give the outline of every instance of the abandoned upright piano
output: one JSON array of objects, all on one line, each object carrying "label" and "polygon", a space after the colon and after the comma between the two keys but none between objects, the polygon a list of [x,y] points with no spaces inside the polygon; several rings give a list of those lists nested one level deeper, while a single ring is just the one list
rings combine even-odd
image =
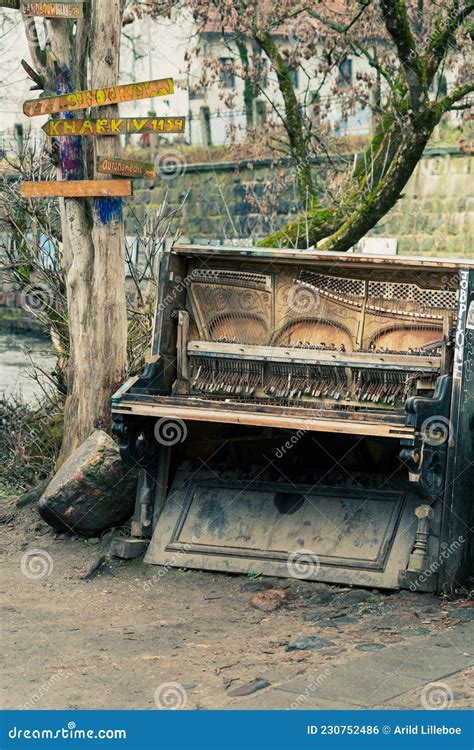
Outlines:
[{"label": "abandoned upright piano", "polygon": [[277,249],[177,245],[161,255],[157,307],[149,362],[141,375],[128,381],[113,397],[114,428],[124,459],[141,466],[130,539],[122,542],[122,555],[132,556],[147,547],[145,561],[152,564],[302,578],[349,585],[446,591],[459,587],[468,578],[472,553],[474,461],[474,262],[435,258],[391,257]]}]

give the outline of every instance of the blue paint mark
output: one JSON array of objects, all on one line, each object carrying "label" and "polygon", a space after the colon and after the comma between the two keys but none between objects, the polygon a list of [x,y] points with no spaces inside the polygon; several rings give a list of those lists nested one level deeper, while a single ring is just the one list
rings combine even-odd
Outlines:
[{"label": "blue paint mark", "polygon": [[121,222],[123,219],[123,202],[122,198],[96,198],[94,201],[94,207],[98,215],[100,223],[105,226],[115,220]]}]

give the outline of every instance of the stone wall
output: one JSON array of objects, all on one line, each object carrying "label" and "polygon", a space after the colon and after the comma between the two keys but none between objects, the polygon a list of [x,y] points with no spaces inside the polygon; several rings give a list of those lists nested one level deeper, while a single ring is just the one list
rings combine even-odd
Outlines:
[{"label": "stone wall", "polygon": [[[200,164],[190,165],[176,177],[160,180],[155,184],[135,181],[134,196],[127,213],[127,234],[133,234],[148,211],[158,210],[163,200],[167,199],[170,209],[177,211],[172,227],[180,228],[185,239],[198,242],[246,240],[248,244],[258,241],[270,230],[279,228],[298,213],[301,208],[289,164],[284,162],[276,166],[265,160],[253,163]],[[433,149],[421,161],[407,186],[403,198],[369,235],[398,237],[400,254],[417,254],[473,257],[474,201],[473,159],[453,149]],[[321,159],[314,167],[315,174],[322,183],[329,165]],[[348,168],[352,161],[349,157],[346,161]],[[344,159],[338,165],[344,169]]]},{"label": "stone wall", "polygon": [[444,150],[435,151],[421,161],[406,188],[403,197],[397,204],[369,234],[373,236],[388,236],[397,237],[399,241],[398,253],[402,254],[415,255],[436,255],[450,257],[474,257],[474,157]]},{"label": "stone wall", "polygon": [[[128,203],[126,217],[126,233],[133,236],[140,228],[140,224],[148,212],[158,211],[165,199],[176,214],[173,220],[173,229],[181,229],[183,239],[198,242],[232,241],[241,244],[254,244],[271,230],[281,227],[301,210],[290,164],[283,162],[276,166],[269,161],[190,165],[183,173],[170,179],[162,179],[154,185],[150,182],[135,181],[133,199]],[[398,253],[412,255],[433,255],[457,257],[474,257],[474,199],[473,158],[453,150],[439,149],[433,151],[422,160],[408,184],[403,196],[394,208],[369,235],[399,238]],[[23,304],[21,294],[0,278],[0,330],[37,330],[40,326]],[[314,167],[315,175],[320,182],[324,182],[328,163],[321,159]],[[349,169],[352,162],[350,156],[345,163]],[[344,160],[338,165],[344,169]]]}]

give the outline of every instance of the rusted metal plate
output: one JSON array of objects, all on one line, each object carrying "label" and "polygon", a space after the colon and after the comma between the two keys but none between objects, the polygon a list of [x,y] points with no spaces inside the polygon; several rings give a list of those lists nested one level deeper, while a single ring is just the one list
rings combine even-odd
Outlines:
[{"label": "rusted metal plate", "polygon": [[97,161],[97,171],[106,174],[125,176],[131,178],[137,178],[154,179],[156,176],[156,170],[153,164],[151,163],[108,157],[99,157]]},{"label": "rusted metal plate", "polygon": [[[397,588],[399,570],[406,568],[415,533],[414,510],[416,499],[401,492],[383,490],[347,489],[230,479],[224,473],[217,477],[214,473],[181,471],[177,475],[158,522],[144,562],[154,564],[247,573],[254,570],[268,575],[393,588]],[[405,533],[396,534],[401,525]]]},{"label": "rusted metal plate", "polygon": [[70,197],[74,198],[87,197],[123,197],[131,195],[131,182],[127,180],[72,180],[70,181],[46,181],[42,182],[28,181],[21,183],[20,190],[21,195],[25,197]]},{"label": "rusted metal plate", "polygon": [[50,18],[55,18],[74,19],[83,18],[83,4],[82,0],[68,0],[66,3],[59,0],[46,2],[32,2],[29,0],[21,0],[21,11],[24,16],[36,16]]},{"label": "rusted metal plate", "polygon": [[123,118],[79,119],[60,120],[56,119],[50,120],[41,127],[45,133],[51,137],[74,136],[105,136],[125,134],[133,134],[154,133],[161,134],[182,133],[185,129],[185,117]]},{"label": "rusted metal plate", "polygon": [[131,101],[170,95],[174,93],[174,84],[172,78],[164,78],[151,81],[106,87],[49,97],[26,101],[23,106],[24,113],[28,116],[36,116],[77,110],[110,105]]}]

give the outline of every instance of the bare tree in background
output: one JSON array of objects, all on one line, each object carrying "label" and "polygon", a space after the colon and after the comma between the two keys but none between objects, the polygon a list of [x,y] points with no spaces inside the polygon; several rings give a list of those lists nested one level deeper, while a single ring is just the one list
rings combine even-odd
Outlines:
[{"label": "bare tree in background", "polygon": [[[244,80],[244,102],[248,113],[257,94],[266,99],[273,118],[273,133],[265,126],[273,151],[285,151],[293,160],[302,203],[308,210],[285,227],[262,240],[261,245],[303,247],[319,244],[320,249],[345,251],[352,247],[394,206],[421,157],[435,128],[449,111],[469,108],[467,97],[474,89],[472,66],[472,18],[474,4],[468,0],[316,0],[301,3],[292,0],[186,0],[178,6],[191,12],[195,23],[199,58],[205,61],[196,90],[216,84],[222,76],[222,63],[203,49],[207,33],[217,34],[234,58],[233,73]],[[313,157],[322,154],[331,157],[333,142],[327,116],[333,98],[337,98],[346,114],[354,108],[370,107],[374,126],[370,142],[352,170],[336,180],[333,191],[319,183],[311,166]],[[364,59],[367,69],[348,85],[338,74],[348,57]],[[147,10],[156,16],[177,13],[177,2],[150,0]],[[262,70],[267,65],[277,82],[280,102],[270,98],[262,80]],[[295,69],[308,79],[308,88],[302,98],[294,83]],[[222,101],[229,108],[235,107],[235,93],[222,88]],[[448,91],[443,83],[445,70],[455,71],[457,79]],[[331,91],[325,102],[318,96],[330,83]]]}]

